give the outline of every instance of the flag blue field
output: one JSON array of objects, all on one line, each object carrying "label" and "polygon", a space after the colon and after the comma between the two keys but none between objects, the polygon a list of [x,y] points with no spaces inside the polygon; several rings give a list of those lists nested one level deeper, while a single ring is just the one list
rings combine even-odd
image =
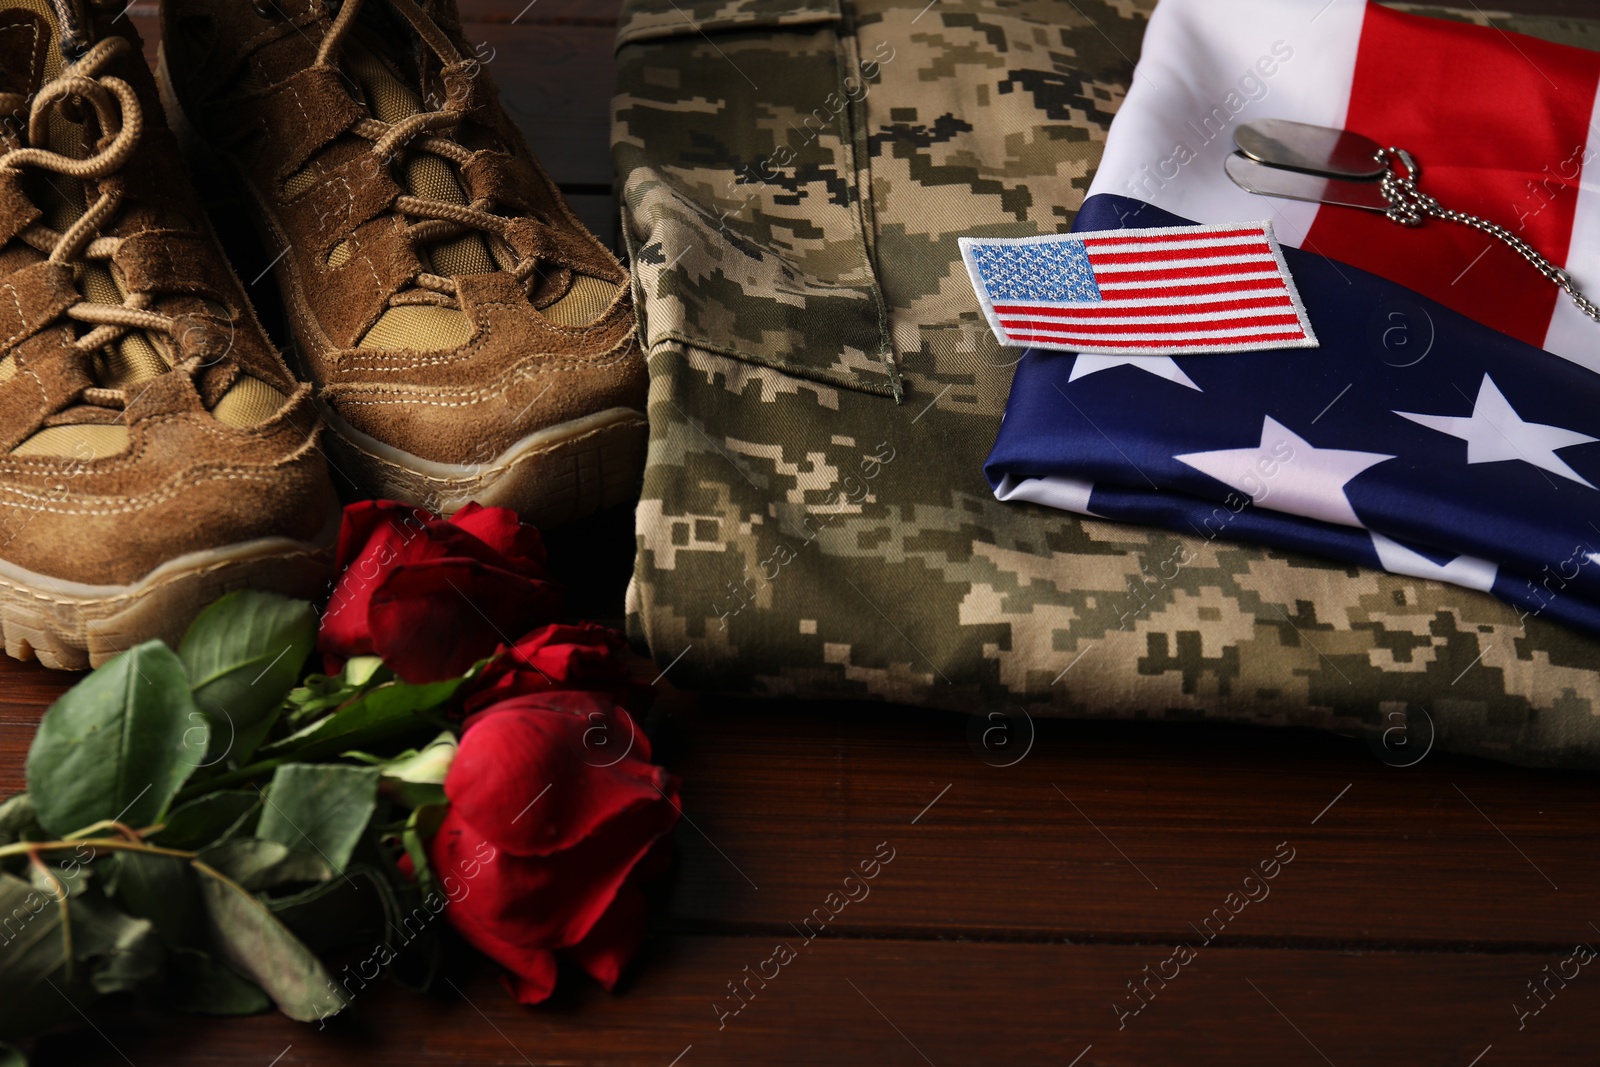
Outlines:
[{"label": "flag blue field", "polygon": [[[1212,355],[1081,355],[1034,348],[1024,356],[986,473],[1000,498],[1038,503],[1114,520],[1154,523],[1207,539],[1255,541],[1493,592],[1526,612],[1600,631],[1600,379],[1583,367],[1474,321],[1395,283],[1301,249],[1282,250],[1321,346]],[[1085,231],[1178,227],[1188,221],[1131,198],[1099,194],[1086,201],[1077,222]]]}]

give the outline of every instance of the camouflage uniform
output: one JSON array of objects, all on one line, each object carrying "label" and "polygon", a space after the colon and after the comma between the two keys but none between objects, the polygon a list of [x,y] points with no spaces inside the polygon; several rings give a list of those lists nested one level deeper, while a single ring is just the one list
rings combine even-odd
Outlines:
[{"label": "camouflage uniform", "polygon": [[[957,252],[959,235],[1020,236],[1069,230],[1132,72],[1151,0],[838,0],[629,0],[621,23],[614,142],[650,377],[651,434],[629,607],[631,631],[684,687],[772,696],[877,699],[962,710],[1024,709],[1033,714],[1234,720],[1373,732],[1426,715],[1441,747],[1537,764],[1600,764],[1600,644],[1477,592],[1286,553],[996,502],[980,471],[1008,398],[1016,352],[998,347],[983,321]],[[1595,41],[1594,24],[1542,20],[1537,30]]]}]

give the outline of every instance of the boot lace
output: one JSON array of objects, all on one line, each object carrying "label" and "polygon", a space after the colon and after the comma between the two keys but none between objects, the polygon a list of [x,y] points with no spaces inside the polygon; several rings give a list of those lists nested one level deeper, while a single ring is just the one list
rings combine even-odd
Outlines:
[{"label": "boot lace", "polygon": [[[437,245],[471,232],[484,236],[502,264],[511,260],[507,230],[514,220],[491,212],[492,202],[481,198],[465,205],[416,196],[408,192],[395,199],[394,210],[409,221],[405,232],[415,246]],[[349,132],[371,143],[371,151],[381,167],[389,164],[406,151],[431,154],[462,168],[474,153],[447,137],[466,115],[457,103],[448,101],[441,109],[423,111],[393,124],[368,117],[356,123]],[[413,0],[385,0],[388,6],[408,22],[425,45],[446,68],[464,61],[451,40]],[[424,270],[414,280],[414,286],[391,296],[389,306],[428,304],[458,309],[460,297],[454,278]],[[332,67],[366,0],[345,0],[318,50],[316,65]],[[518,257],[507,268],[522,286],[532,287],[540,265],[537,256]]]},{"label": "boot lace", "polygon": [[[126,39],[112,36],[96,44],[35,94],[29,109],[27,145],[0,152],[0,168],[20,171],[28,167],[82,181],[96,181],[120,172],[135,152],[145,129],[142,108],[134,90],[125,80],[103,72],[109,64],[132,49]],[[79,270],[85,262],[109,262],[123,243],[121,238],[100,235],[103,228],[117,216],[123,199],[120,189],[102,186],[96,199],[63,233],[38,220],[18,236],[21,240],[46,255],[49,261]],[[127,296],[122,306],[91,302],[80,291],[77,301],[65,310],[66,317],[91,327],[68,346],[85,359],[138,329],[174,337],[179,329],[178,320],[152,310],[153,295],[138,293]],[[95,150],[81,159],[39,146],[49,144],[49,118],[68,101],[92,108],[100,130]],[[82,396],[87,404],[122,408],[127,400],[122,389],[91,387]],[[19,112],[25,101],[17,94],[0,95],[0,111]]]}]

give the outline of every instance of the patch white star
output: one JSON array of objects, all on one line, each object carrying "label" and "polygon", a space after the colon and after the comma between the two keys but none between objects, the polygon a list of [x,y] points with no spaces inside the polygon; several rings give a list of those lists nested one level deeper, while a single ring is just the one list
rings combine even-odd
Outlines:
[{"label": "patch white star", "polygon": [[1345,491],[1347,483],[1372,466],[1395,457],[1391,455],[1338,449],[1319,449],[1269,416],[1264,419],[1260,444],[1255,447],[1178,455],[1174,458],[1249,496],[1257,506],[1347,526],[1365,527],[1352,508]]},{"label": "patch white star", "polygon": [[1202,391],[1182,370],[1170,356],[1155,356],[1088,355],[1081,354],[1076,356],[1069,378],[1069,383],[1086,376],[1118,366],[1127,365],[1195,390]]},{"label": "patch white star", "polygon": [[1429,415],[1398,411],[1393,413],[1426,427],[1467,441],[1467,464],[1520,460],[1590,488],[1596,488],[1554,453],[1560,449],[1597,440],[1593,437],[1560,427],[1525,421],[1511,406],[1489,375],[1485,373],[1470,416]]},{"label": "patch white star", "polygon": [[1371,538],[1381,565],[1388,572],[1401,575],[1442,581],[1486,592],[1492,591],[1497,572],[1497,565],[1486,560],[1465,555],[1458,556],[1442,565],[1401,544],[1374,532]]}]

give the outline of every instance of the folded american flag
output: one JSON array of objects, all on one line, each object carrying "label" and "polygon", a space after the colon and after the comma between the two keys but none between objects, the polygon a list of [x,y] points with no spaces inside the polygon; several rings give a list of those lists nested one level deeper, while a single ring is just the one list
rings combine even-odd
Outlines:
[{"label": "folded american flag", "polygon": [[1135,232],[1120,230],[1018,239],[961,239],[960,246],[974,285],[997,337],[1004,343],[1096,354],[1135,355],[1314,347],[1318,344],[1268,222],[1179,226]]},{"label": "folded american flag", "polygon": [[[1409,149],[1422,165],[1432,196],[1502,222],[1590,288],[1600,287],[1600,184],[1589,165],[1599,151],[1600,55],[1486,28],[1409,15],[1374,4],[1312,0],[1162,0],[1151,20],[1133,87],[1119,111],[1073,237],[1131,237],[1200,223],[1216,231],[1271,212],[1287,263],[1320,343],[1316,351],[1243,351],[1219,357],[1170,346],[1162,354],[1030,352],[1021,359],[987,472],[996,495],[1115,520],[1163,525],[1206,542],[1241,539],[1492,592],[1534,618],[1600,630],[1600,328],[1522,258],[1472,228],[1431,220],[1419,227],[1401,227],[1374,211],[1253,196],[1233,184],[1224,170],[1235,124],[1264,115],[1345,128]],[[1193,101],[1226,99],[1245,68],[1260,72],[1253,91],[1197,126]],[[1315,627],[1365,626],[1382,605],[1374,603]],[[1530,159],[1546,176],[1538,198],[1524,201]],[[1517,652],[1500,669],[1537,669],[1536,653]],[[1301,41],[1315,21],[1316,55]],[[1475,624],[1464,604],[1455,625]],[[1429,597],[1422,585],[1395,595]]]},{"label": "folded american flag", "polygon": [[[1322,341],[1318,351],[1124,357],[1033,351],[1022,358],[986,473],[999,499],[1044,504],[1106,519],[1160,524],[1200,537],[1252,540],[1492,592],[1533,615],[1600,631],[1600,388],[1592,372],[1483,326],[1422,296],[1355,268],[1292,247],[1284,251]],[[1146,203],[1096,193],[1082,206],[1080,224],[1167,227],[1180,220]]]}]

